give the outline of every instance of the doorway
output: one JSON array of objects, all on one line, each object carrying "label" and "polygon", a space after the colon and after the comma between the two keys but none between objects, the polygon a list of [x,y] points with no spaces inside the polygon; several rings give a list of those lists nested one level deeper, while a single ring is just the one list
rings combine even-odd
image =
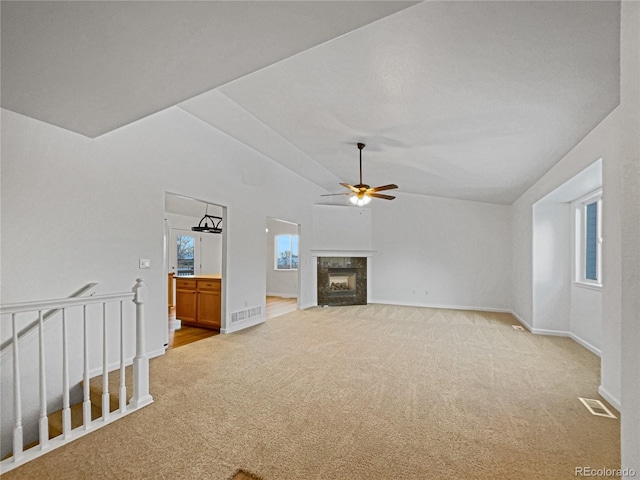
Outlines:
[{"label": "doorway", "polygon": [[267,244],[266,267],[266,320],[297,310],[299,298],[299,225],[295,223],[267,216],[266,223]]},{"label": "doorway", "polygon": [[171,228],[170,253],[171,258],[169,263],[171,272],[176,276],[185,276],[199,274],[201,270],[201,255],[200,250],[201,244],[199,236],[190,232],[181,229]]},{"label": "doorway", "polygon": [[[226,215],[226,207],[186,196],[165,192],[165,272],[167,276],[168,332],[167,348],[175,348],[219,333],[224,326],[226,290],[224,286],[226,263],[224,256],[226,241],[226,232],[224,226]],[[198,225],[205,215],[214,216],[221,219],[222,234],[191,230]],[[208,300],[214,301],[217,318],[216,324]],[[204,289],[202,295],[198,295],[200,285]],[[198,316],[198,308],[202,314]],[[186,292],[187,288],[193,291]]]}]

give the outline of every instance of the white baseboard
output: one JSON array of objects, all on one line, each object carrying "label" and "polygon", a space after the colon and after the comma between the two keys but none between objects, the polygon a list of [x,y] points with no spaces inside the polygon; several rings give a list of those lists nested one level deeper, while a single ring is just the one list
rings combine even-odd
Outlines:
[{"label": "white baseboard", "polygon": [[515,318],[524,326],[531,332],[532,332],[533,334],[531,325],[528,323],[518,315],[515,311],[511,310],[507,313],[510,313]]},{"label": "white baseboard", "polygon": [[401,306],[419,307],[441,309],[476,311],[503,313],[512,313],[511,310],[502,308],[483,307],[473,306],[448,305],[438,304],[431,304],[416,302],[399,302],[383,300],[368,299],[368,304],[377,304]]},{"label": "white baseboard", "polygon": [[153,358],[163,355],[166,353],[166,350],[163,346],[162,348],[152,351],[147,354],[150,359]]},{"label": "white baseboard", "polygon": [[598,389],[598,393],[610,404],[619,412],[621,412],[621,405],[620,401],[601,385],[600,385]]},{"label": "white baseboard", "polygon": [[297,296],[296,294],[284,293],[271,293],[267,292],[266,295],[267,296],[272,296],[284,298],[297,298]]},{"label": "white baseboard", "polygon": [[579,344],[599,357],[601,357],[601,350],[585,340],[571,332],[545,329],[538,329],[534,328],[530,330],[533,334],[566,337],[570,338]]},{"label": "white baseboard", "polygon": [[532,328],[531,332],[538,335],[558,336],[561,337],[569,337],[571,336],[570,332],[564,331],[545,329]]},{"label": "white baseboard", "polygon": [[[533,328],[513,310],[508,309],[485,307],[431,304],[404,302],[399,302],[376,300],[368,300],[368,304],[377,304],[403,306],[409,306],[431,308],[457,310],[478,311],[502,313],[509,313],[515,318],[533,334],[565,337],[569,337],[593,353],[600,357],[601,355],[601,350],[580,337],[570,332],[564,331],[544,329],[539,329]],[[313,304],[300,306],[301,310],[317,306]]]},{"label": "white baseboard", "polygon": [[266,316],[262,315],[247,320],[236,323],[221,329],[220,332],[223,334],[227,334],[231,333],[263,323],[266,321]]},{"label": "white baseboard", "polygon": [[[163,345],[162,348],[146,353],[149,359],[157,357],[165,354],[166,350]],[[89,377],[92,378],[103,374],[103,370],[102,367],[98,367],[89,371]],[[120,362],[116,361],[108,364],[107,369],[109,373],[119,369],[120,367]],[[133,357],[125,359],[125,366],[129,366],[133,364]]]},{"label": "white baseboard", "polygon": [[310,308],[316,307],[318,306],[317,303],[307,303],[309,304],[299,305],[298,309],[301,310],[309,309]]},{"label": "white baseboard", "polygon": [[570,332],[569,336],[575,341],[599,357],[601,357],[601,350],[583,339],[580,337]]},{"label": "white baseboard", "polygon": [[553,336],[566,337],[570,338],[575,341],[582,346],[596,355],[601,357],[601,350],[572,332],[556,330],[547,329],[543,329],[533,328],[514,312],[509,312],[532,333],[538,335],[544,335]]},{"label": "white baseboard", "polygon": [[[102,367],[98,367],[89,371],[89,378],[91,378],[102,375],[103,371]],[[108,365],[107,368],[108,372],[110,373],[120,368],[120,361],[114,362]],[[125,359],[125,366],[129,366],[133,364],[133,358]],[[164,348],[163,351],[164,353]]]}]

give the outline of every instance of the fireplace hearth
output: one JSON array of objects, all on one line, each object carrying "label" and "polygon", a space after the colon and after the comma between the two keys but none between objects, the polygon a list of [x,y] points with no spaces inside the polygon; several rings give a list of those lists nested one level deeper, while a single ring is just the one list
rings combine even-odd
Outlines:
[{"label": "fireplace hearth", "polygon": [[329,305],[333,306],[346,305],[367,305],[367,257],[318,257],[317,270],[317,290],[318,305]]}]

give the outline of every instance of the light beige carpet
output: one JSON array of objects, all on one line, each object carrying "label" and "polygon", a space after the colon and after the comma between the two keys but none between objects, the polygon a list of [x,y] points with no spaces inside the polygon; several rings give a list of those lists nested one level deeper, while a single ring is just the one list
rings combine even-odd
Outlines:
[{"label": "light beige carpet", "polygon": [[539,336],[513,329],[511,315],[375,305],[348,307],[314,308],[277,317],[264,324],[236,334],[216,336],[179,348],[151,362],[152,390],[156,403],[5,475],[2,479],[231,479],[240,468],[265,480],[346,479],[575,479],[574,467],[619,468],[619,421],[590,415],[576,397],[598,398],[599,359],[570,339]]}]

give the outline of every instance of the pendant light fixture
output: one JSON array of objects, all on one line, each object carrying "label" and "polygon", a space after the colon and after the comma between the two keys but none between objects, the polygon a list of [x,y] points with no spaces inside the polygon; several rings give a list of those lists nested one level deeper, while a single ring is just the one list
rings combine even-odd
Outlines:
[{"label": "pendant light fixture", "polygon": [[207,203],[205,214],[198,224],[198,226],[192,227],[192,231],[207,233],[211,233],[218,234],[222,233],[222,229],[220,226],[222,219],[221,217],[209,215],[208,212],[208,205]]}]

